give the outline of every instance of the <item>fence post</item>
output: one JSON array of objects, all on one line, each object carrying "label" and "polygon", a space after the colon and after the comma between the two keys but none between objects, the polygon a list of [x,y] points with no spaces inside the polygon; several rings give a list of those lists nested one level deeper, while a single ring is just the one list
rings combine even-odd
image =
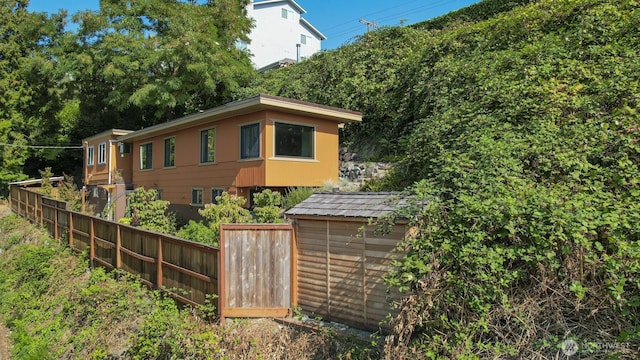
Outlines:
[{"label": "fence post", "polygon": [[20,212],[21,194],[21,190],[19,187],[17,193],[17,215],[20,216]]},{"label": "fence post", "polygon": [[69,212],[69,246],[72,251],[74,247],[74,235],[73,214],[72,212]]},{"label": "fence post", "polygon": [[94,221],[92,217],[90,220],[90,265],[92,269],[94,265],[95,248],[95,244],[94,225]]},{"label": "fence post", "polygon": [[59,227],[58,218],[58,211],[57,206],[54,210],[54,239],[57,240],[58,240],[58,225]]},{"label": "fence post", "polygon": [[162,267],[163,263],[162,242],[162,236],[158,236],[157,249],[157,287],[158,289],[162,289],[163,283],[163,276]]},{"label": "fence post", "polygon": [[116,227],[116,265],[115,263],[116,269],[120,269],[121,267],[121,226],[118,224]]},{"label": "fence post", "polygon": [[291,255],[291,266],[290,270],[291,276],[291,306],[298,306],[298,292],[297,263],[298,257],[297,244],[296,233],[293,227],[290,227],[289,231],[291,238],[291,249],[290,247]]},{"label": "fence post", "polygon": [[41,227],[43,227],[44,223],[44,207],[41,198],[40,205],[40,220],[39,222]]}]

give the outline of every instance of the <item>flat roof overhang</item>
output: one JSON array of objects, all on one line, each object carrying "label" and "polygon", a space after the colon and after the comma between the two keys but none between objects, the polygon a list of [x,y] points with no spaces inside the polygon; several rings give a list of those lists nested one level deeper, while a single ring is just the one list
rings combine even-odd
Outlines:
[{"label": "flat roof overhang", "polygon": [[208,110],[203,111],[180,118],[123,135],[117,138],[121,142],[140,140],[179,130],[238,116],[263,111],[270,110],[334,121],[340,124],[362,121],[362,114],[359,112],[307,102],[269,95],[260,94],[254,97],[236,101]]}]

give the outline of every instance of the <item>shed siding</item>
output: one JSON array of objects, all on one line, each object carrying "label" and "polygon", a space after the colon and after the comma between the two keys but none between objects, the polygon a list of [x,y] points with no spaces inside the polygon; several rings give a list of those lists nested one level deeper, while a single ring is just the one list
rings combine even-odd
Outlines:
[{"label": "shed siding", "polygon": [[377,234],[374,226],[367,225],[364,220],[329,220],[297,219],[297,235],[299,256],[298,261],[298,272],[299,302],[303,311],[319,315],[329,320],[341,322],[368,329],[387,328],[385,324],[380,324],[388,315],[397,313],[387,301],[400,298],[396,292],[389,297],[383,278],[387,273],[392,251],[404,237],[406,232],[406,225],[395,225],[391,233],[383,235]]}]

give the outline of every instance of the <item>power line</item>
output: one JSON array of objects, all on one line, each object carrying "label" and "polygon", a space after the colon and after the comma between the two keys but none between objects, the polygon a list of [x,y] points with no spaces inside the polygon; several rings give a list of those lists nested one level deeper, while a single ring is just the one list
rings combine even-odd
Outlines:
[{"label": "power line", "polygon": [[85,148],[82,145],[78,146],[60,146],[38,145],[24,145],[18,144],[0,143],[0,146],[17,147],[31,148],[48,149],[81,149]]}]

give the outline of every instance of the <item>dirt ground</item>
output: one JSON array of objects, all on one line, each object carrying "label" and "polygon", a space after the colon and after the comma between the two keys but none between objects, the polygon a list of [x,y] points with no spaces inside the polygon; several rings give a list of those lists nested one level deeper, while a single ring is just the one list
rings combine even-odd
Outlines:
[{"label": "dirt ground", "polygon": [[10,359],[9,344],[9,331],[6,327],[1,324],[0,325],[0,360],[6,360]]}]

